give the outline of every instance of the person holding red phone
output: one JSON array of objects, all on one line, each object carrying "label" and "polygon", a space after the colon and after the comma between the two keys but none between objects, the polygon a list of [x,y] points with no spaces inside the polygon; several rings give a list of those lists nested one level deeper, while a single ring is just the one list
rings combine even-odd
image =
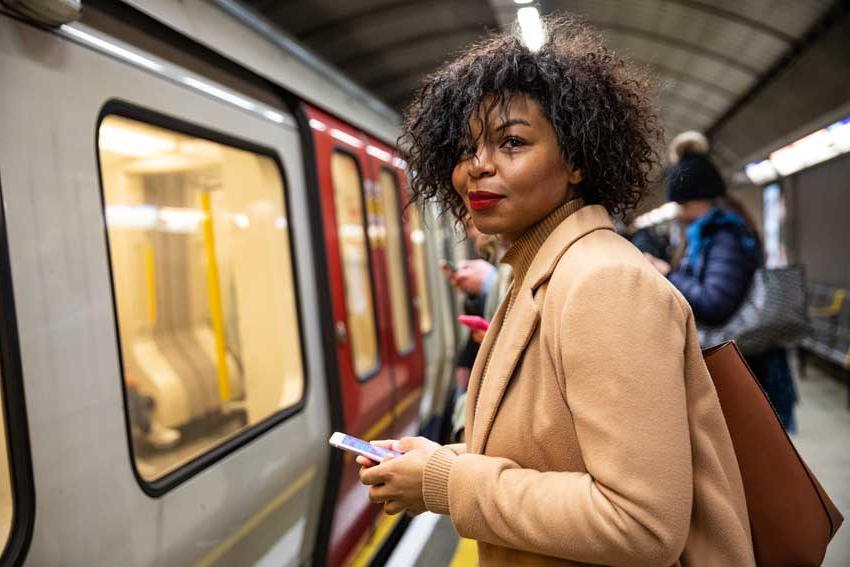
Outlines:
[{"label": "person holding red phone", "polygon": [[406,112],[401,147],[411,171],[411,190],[419,201],[435,200],[462,222],[468,214],[477,230],[498,236],[511,246],[502,260],[513,268],[513,283],[491,322],[469,380],[465,443],[443,446],[422,437],[384,442],[404,455],[375,464],[359,457],[361,482],[369,486],[369,497],[388,513],[429,511],[449,515],[460,536],[477,540],[480,565],[587,565],[755,567],[746,501],[736,457],[714,387],[703,359],[691,309],[680,293],[630,243],[616,233],[610,216],[633,210],[646,192],[657,158],[654,148],[660,137],[645,77],[605,48],[598,36],[584,25],[563,17],[548,21],[540,50],[532,50],[510,35],[496,35],[474,46],[425,79]]}]

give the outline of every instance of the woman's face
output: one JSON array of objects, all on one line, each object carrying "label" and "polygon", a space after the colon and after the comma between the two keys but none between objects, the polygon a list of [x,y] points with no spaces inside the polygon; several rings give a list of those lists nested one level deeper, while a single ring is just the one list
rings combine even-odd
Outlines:
[{"label": "woman's face", "polygon": [[[581,181],[581,172],[573,168],[562,159],[555,131],[536,101],[523,94],[512,97],[504,108],[492,108],[485,121],[482,113],[490,101],[486,99],[479,107],[479,112],[471,117],[469,123],[470,132],[478,147],[467,149],[454,167],[452,181],[454,188],[464,201],[476,228],[485,234],[498,234],[511,242],[573,196],[572,187]],[[485,122],[487,130],[481,131]]]}]

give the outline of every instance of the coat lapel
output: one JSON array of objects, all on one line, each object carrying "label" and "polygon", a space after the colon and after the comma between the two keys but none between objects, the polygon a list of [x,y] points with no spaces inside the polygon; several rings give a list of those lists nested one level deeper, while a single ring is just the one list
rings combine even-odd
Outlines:
[{"label": "coat lapel", "polygon": [[[486,335],[477,356],[470,379],[467,401],[467,444],[471,452],[483,454],[490,431],[505,392],[520,360],[539,323],[540,313],[539,303],[543,299],[535,297],[535,292],[551,275],[561,257],[572,244],[587,234],[601,229],[614,230],[610,218],[604,206],[592,205],[582,208],[565,219],[548,237],[536,255],[522,283],[514,281],[514,285],[521,285],[510,314],[508,324],[504,326],[508,300],[503,300],[491,323],[491,329]],[[510,296],[512,288],[506,293]]]},{"label": "coat lapel", "polygon": [[[519,361],[539,322],[539,310],[535,304],[531,288],[523,287],[519,291],[511,310],[510,325],[502,328],[507,302],[503,302],[498,314],[501,318],[499,322],[498,333],[489,334],[490,344],[485,352],[479,351],[482,363],[475,365],[475,391],[470,391],[468,411],[474,411],[474,423],[470,438],[472,452],[483,453],[492,424],[510,380]],[[486,373],[486,379],[482,376],[488,355],[490,358]],[[492,348],[496,350],[490,354]]]},{"label": "coat lapel", "polygon": [[[479,392],[481,387],[485,361],[487,361],[496,339],[499,335],[504,319],[508,301],[502,301],[492,319],[488,330],[476,356],[468,384],[466,411],[466,440],[469,444],[476,428],[475,414]],[[512,286],[509,286],[505,296],[509,296]]]}]

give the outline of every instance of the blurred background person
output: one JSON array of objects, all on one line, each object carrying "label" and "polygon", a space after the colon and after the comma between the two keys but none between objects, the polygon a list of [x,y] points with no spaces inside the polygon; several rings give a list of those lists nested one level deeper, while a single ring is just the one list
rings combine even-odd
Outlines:
[{"label": "blurred background person", "polygon": [[[467,233],[473,244],[474,251],[478,258],[462,261],[455,268],[442,261],[441,266],[452,286],[465,295],[463,308],[464,314],[479,316],[489,320],[498,305],[496,289],[498,277],[497,265],[502,251],[500,245],[494,237],[480,233],[468,222]],[[466,343],[458,356],[456,367],[456,383],[461,391],[465,391],[469,375],[484,335],[484,331],[471,331]]]},{"label": "blurred background person", "polygon": [[[468,237],[472,239],[474,251],[479,258],[462,261],[454,271],[443,261],[442,267],[450,283],[457,289],[467,295],[464,302],[464,315],[476,315],[490,321],[505,294],[510,278],[510,266],[506,264],[498,265],[505,248],[496,237],[479,232],[470,222],[467,228]],[[455,372],[457,390],[453,413],[451,439],[461,440],[465,421],[466,391],[470,374],[486,332],[479,329],[472,329],[464,347],[458,356]]]},{"label": "blurred background person", "polygon": [[[733,316],[748,294],[756,269],[764,264],[763,246],[756,226],[751,217],[737,200],[727,194],[726,185],[721,175],[708,156],[709,146],[707,139],[701,133],[690,131],[676,136],[671,143],[668,157],[671,163],[666,179],[668,199],[679,204],[678,222],[684,227],[686,246],[678,266],[673,268],[670,263],[649,253],[644,252],[654,266],[675,285],[691,305],[698,323],[720,327]],[[788,431],[795,431],[794,408],[797,398],[786,350],[778,348],[745,357]]]}]

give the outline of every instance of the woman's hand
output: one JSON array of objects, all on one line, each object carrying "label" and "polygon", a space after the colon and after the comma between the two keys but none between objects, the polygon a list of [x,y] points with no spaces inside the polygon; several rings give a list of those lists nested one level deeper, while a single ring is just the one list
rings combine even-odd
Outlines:
[{"label": "woman's hand", "polygon": [[474,342],[481,344],[483,341],[486,334],[486,331],[480,329],[472,330],[471,335]]},{"label": "woman's hand", "polygon": [[397,441],[378,441],[374,444],[405,453],[401,457],[387,457],[379,464],[359,455],[355,461],[361,465],[360,479],[363,484],[370,486],[369,497],[372,502],[383,503],[385,513],[393,515],[406,510],[409,515],[416,515],[426,511],[422,490],[422,480],[424,468],[430,456],[442,446],[423,437],[407,437]]},{"label": "woman's hand", "polygon": [[482,259],[474,259],[470,260],[465,260],[460,263],[454,277],[453,285],[465,293],[475,295],[481,293],[485,282],[490,274],[495,271],[495,267],[488,262]]}]

